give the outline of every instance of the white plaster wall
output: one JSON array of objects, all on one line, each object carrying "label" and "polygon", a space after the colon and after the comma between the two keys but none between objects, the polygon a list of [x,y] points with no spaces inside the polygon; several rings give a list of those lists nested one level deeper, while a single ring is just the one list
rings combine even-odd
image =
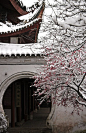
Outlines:
[{"label": "white plaster wall", "polygon": [[82,112],[81,110],[79,115],[76,113],[75,113],[72,115],[71,113],[73,108],[71,107],[73,106],[69,107],[58,106],[52,106],[56,108],[53,108],[53,111],[50,112],[53,114],[51,118],[51,116],[49,117],[48,117],[47,121],[49,125],[48,126],[50,125],[52,127],[53,131],[53,133],[58,133],[56,132],[61,133],[73,133],[77,131],[85,130],[86,128],[86,109],[84,106],[83,108],[82,106],[83,110]]},{"label": "white plaster wall", "polygon": [[[6,79],[13,74],[20,72],[27,71],[37,73],[37,68],[41,66],[37,65],[0,65],[0,84]],[[7,74],[7,75],[6,76],[6,74]]]}]

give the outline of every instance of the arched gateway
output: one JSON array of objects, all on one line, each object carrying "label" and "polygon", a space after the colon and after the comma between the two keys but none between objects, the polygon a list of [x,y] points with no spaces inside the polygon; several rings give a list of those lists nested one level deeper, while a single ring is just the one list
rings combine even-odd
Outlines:
[{"label": "arched gateway", "polygon": [[35,77],[36,73],[31,72],[27,71],[23,72],[24,71],[20,72],[14,74],[10,76],[1,83],[0,90],[2,94],[1,100],[2,102],[2,98],[8,86],[15,81],[19,79],[26,78],[33,78],[34,75]]},{"label": "arched gateway", "polygon": [[[9,122],[13,128],[16,124],[18,125],[22,124],[22,122],[27,120],[31,117],[30,116],[36,108],[38,106],[36,106],[37,104],[35,99],[32,95],[36,88],[34,87],[30,87],[33,83],[34,81],[33,76],[34,76],[38,73],[37,68],[38,68],[42,65],[45,64],[43,57],[41,55],[42,51],[40,48],[42,47],[38,45],[40,44],[36,44],[32,44],[32,48],[30,44],[21,44],[21,46],[17,44],[11,44],[10,48],[8,48],[8,45],[10,44],[1,44],[0,47],[2,49],[0,55],[0,112],[4,113],[8,116],[9,120]],[[35,46],[36,45],[36,51],[34,47],[34,53],[32,52],[33,50],[33,45]],[[13,55],[14,46],[16,50],[14,54]],[[9,49],[9,53],[6,52],[8,52],[7,48]],[[39,46],[37,50],[37,45]],[[27,51],[27,47],[28,49],[28,54]],[[41,50],[38,50],[39,49]]]},{"label": "arched gateway", "polygon": [[28,119],[29,116],[30,118],[30,113],[35,110],[36,107],[34,101],[35,101],[34,97],[32,97],[33,92],[35,88],[34,87],[30,87],[30,86],[33,82],[34,81],[33,77],[35,74],[35,73],[27,71],[23,71],[13,74],[3,81],[1,85],[1,95],[2,93],[1,98],[1,106],[3,111],[4,109],[5,114],[8,116],[9,120],[9,122],[13,128],[15,125],[16,124],[21,124],[23,121]]}]

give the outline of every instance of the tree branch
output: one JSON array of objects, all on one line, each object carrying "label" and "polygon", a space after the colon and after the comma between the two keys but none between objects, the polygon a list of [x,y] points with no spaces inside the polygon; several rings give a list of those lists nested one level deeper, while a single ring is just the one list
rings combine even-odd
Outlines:
[{"label": "tree branch", "polygon": [[85,78],[86,74],[86,73],[85,73],[79,85],[78,86],[79,88]]}]

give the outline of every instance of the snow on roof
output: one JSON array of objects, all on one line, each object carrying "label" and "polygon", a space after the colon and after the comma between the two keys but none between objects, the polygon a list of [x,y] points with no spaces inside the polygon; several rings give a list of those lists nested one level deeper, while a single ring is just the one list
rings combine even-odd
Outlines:
[{"label": "snow on roof", "polygon": [[0,55],[6,56],[7,55],[12,56],[10,55],[15,55],[16,57],[17,54],[21,56],[23,54],[26,56],[28,53],[31,57],[31,55],[36,55],[34,56],[41,55],[42,55],[44,51],[42,45],[38,43],[34,43],[24,44],[18,44],[4,43],[0,43]]},{"label": "snow on roof", "polygon": [[37,8],[35,9],[33,13],[31,12],[25,15],[18,17],[19,19],[25,21],[23,20],[28,20],[28,21],[32,19],[33,17],[37,15],[37,14],[40,10],[42,6],[42,4]]},{"label": "snow on roof", "polygon": [[23,5],[27,7],[27,8],[32,6],[33,5],[38,2],[40,5],[41,1],[44,1],[42,0],[18,0],[23,3]]},{"label": "snow on roof", "polygon": [[[41,9],[43,4],[43,0],[39,3],[39,7],[35,9],[33,13],[31,12],[26,15],[24,15],[18,18],[23,21],[21,22],[16,25],[11,25],[13,24],[9,22],[5,22],[7,23],[5,24],[1,22],[0,23],[0,32],[2,35],[2,32],[6,33],[11,32],[16,32],[16,30],[20,30],[21,29],[22,31],[22,28],[27,28],[27,26],[31,26],[32,25],[40,19],[41,18],[38,18],[34,17],[38,14]],[[34,18],[35,18],[35,19],[34,20]]]},{"label": "snow on roof", "polygon": [[5,33],[11,32],[9,33],[13,32],[16,32],[18,30],[22,30],[23,28],[27,28],[27,27],[32,25],[40,19],[41,18],[37,18],[33,20],[33,21],[25,23],[20,23],[16,25],[12,25],[11,23],[7,24],[5,24],[1,22],[0,23],[0,32],[2,35],[3,31]]},{"label": "snow on roof", "polygon": [[31,7],[27,8],[27,10],[29,13],[25,15],[18,17],[19,19],[25,21],[23,20],[28,20],[28,21],[33,19],[34,17],[35,16],[36,16],[41,9],[43,5],[43,0],[39,1],[41,2],[36,3]]}]

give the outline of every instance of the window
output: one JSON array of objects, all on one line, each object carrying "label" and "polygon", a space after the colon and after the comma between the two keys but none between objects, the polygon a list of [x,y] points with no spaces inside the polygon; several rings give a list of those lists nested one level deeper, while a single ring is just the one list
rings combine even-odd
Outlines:
[{"label": "window", "polygon": [[10,37],[10,43],[17,44],[18,44],[18,37]]}]

